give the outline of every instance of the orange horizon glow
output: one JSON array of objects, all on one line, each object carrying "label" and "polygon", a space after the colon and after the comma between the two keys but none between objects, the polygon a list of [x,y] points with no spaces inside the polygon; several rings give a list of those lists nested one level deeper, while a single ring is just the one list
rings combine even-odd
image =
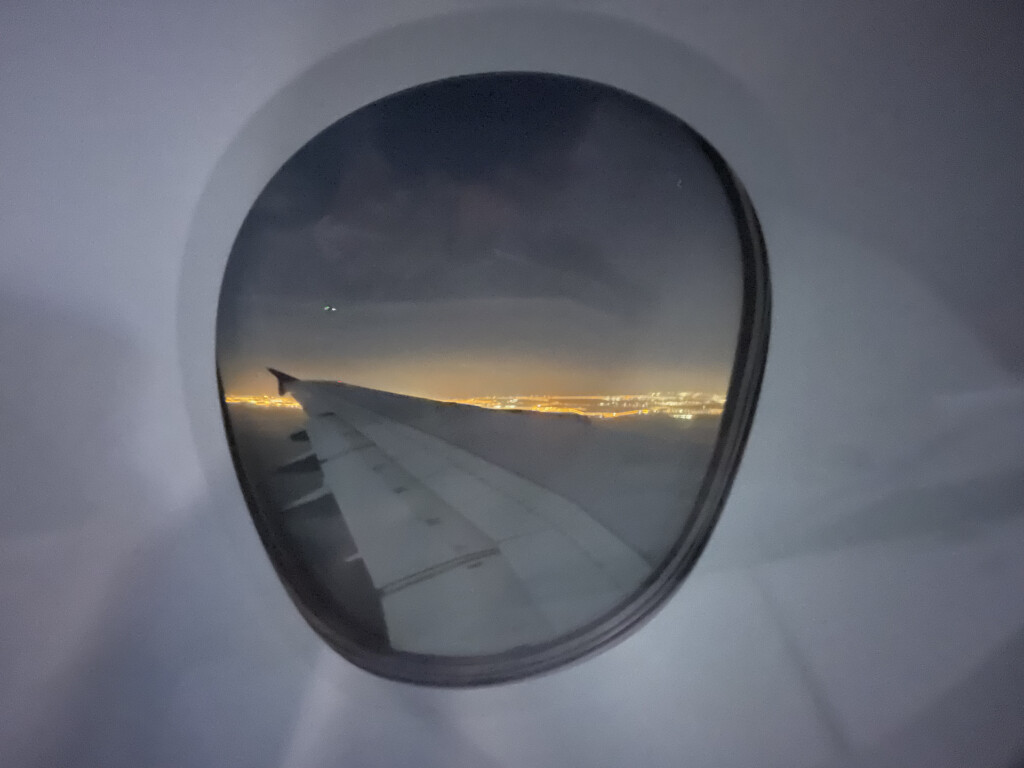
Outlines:
[{"label": "orange horizon glow", "polygon": [[260,394],[258,395],[230,395],[224,397],[224,402],[230,404],[243,404],[267,407],[302,408],[301,404],[296,401],[290,395],[281,396]]},{"label": "orange horizon glow", "polygon": [[[343,370],[331,362],[301,364],[283,358],[273,366],[306,381],[336,381],[350,385],[441,401],[470,400],[496,396],[605,397],[610,393],[697,392],[712,393],[726,391],[731,377],[720,372],[697,370],[674,370],[670,367],[631,366],[621,365],[609,370],[599,370],[584,362],[568,360],[540,361],[521,354],[478,356],[469,357],[459,355],[431,356],[413,360],[354,359],[347,361]],[[260,393],[277,394],[277,383],[262,367],[242,370],[226,365],[221,372],[226,391],[243,395]]]},{"label": "orange horizon glow", "polygon": [[[473,398],[421,398],[443,403],[456,404],[492,410],[507,410],[577,415],[589,418],[611,419],[654,414],[666,415],[679,419],[691,419],[696,415],[721,415],[725,401],[724,396],[699,392],[651,393],[623,395],[548,395],[488,396]],[[301,408],[300,404],[288,395],[281,396],[260,394],[252,395],[228,395],[224,399],[227,404],[243,404],[264,407]],[[580,407],[578,402],[569,406],[566,401],[582,401],[598,401],[599,405],[608,406],[623,401],[627,408],[623,410],[604,410]],[[669,398],[684,396],[688,402],[680,402]],[[632,404],[641,405],[638,401],[643,401],[642,407],[628,408]]]}]

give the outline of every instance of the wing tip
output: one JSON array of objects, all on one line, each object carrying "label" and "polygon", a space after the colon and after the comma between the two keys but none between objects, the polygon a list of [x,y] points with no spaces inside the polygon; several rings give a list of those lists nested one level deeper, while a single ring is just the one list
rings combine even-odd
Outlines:
[{"label": "wing tip", "polygon": [[268,366],[267,370],[278,380],[278,394],[282,396],[286,393],[288,384],[298,380],[297,378],[274,368]]}]

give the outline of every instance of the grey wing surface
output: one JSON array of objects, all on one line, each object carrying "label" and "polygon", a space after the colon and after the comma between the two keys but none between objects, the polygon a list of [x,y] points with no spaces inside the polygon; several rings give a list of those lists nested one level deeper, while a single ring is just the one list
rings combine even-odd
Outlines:
[{"label": "grey wing surface", "polygon": [[322,487],[309,497],[332,493],[381,601],[391,643],[396,650],[445,655],[478,655],[550,640],[595,619],[629,595],[651,571],[645,559],[576,504],[528,480],[437,437],[350,401],[343,385],[284,378],[280,386],[301,404],[307,416],[305,431],[324,478]]}]

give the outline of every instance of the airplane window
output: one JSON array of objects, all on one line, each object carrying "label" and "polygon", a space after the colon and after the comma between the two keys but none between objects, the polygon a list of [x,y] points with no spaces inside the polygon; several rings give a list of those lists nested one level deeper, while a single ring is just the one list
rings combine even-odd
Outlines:
[{"label": "airplane window", "polygon": [[629,632],[665,600],[693,566],[718,516],[743,444],[759,386],[767,341],[768,283],[759,233],[748,199],[720,156],[680,119],[635,96],[592,82],[555,75],[503,73],[449,79],[398,92],[337,121],[296,152],[261,192],[239,231],[224,276],[218,313],[217,360],[228,438],[255,524],[281,578],[302,613],[331,646],[356,664],[390,678],[436,685],[480,684],[524,677],[590,654]]}]

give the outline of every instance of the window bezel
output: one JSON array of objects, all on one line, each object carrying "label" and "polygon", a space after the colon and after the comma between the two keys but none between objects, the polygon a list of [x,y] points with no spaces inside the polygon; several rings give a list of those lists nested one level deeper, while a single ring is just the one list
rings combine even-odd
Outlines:
[{"label": "window bezel", "polygon": [[[372,674],[392,680],[436,687],[469,687],[515,681],[558,669],[597,654],[639,629],[666,602],[692,571],[720,516],[746,442],[760,390],[767,354],[770,325],[770,284],[764,240],[753,205],[739,180],[715,148],[678,115],[614,86],[573,75],[531,72],[591,83],[639,99],[683,124],[710,162],[724,190],[739,235],[742,266],[742,307],[732,371],[719,433],[701,489],[687,517],[686,526],[665,558],[633,593],[605,615],[572,632],[540,644],[495,654],[476,656],[438,656],[385,649],[363,634],[313,578],[281,536],[280,531],[254,494],[236,446],[219,378],[218,383],[224,428],[236,473],[260,539],[291,599],[311,627],[342,657]],[[462,77],[525,74],[514,71],[469,74]],[[410,90],[441,82],[436,80],[413,86]],[[382,97],[386,100],[404,91]]]}]

